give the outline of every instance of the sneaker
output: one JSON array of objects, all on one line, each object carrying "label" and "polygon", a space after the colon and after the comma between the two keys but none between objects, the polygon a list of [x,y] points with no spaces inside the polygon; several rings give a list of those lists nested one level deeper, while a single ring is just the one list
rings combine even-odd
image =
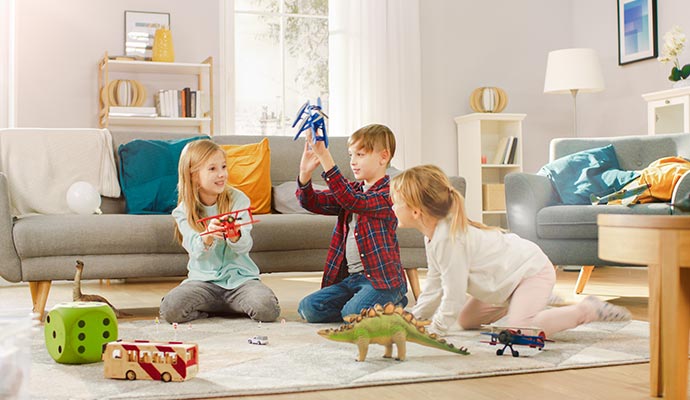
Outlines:
[{"label": "sneaker", "polygon": [[630,321],[632,318],[630,311],[623,307],[614,305],[610,303],[601,300],[595,296],[590,295],[583,300],[591,309],[595,311],[595,316],[593,321],[610,322],[617,322]]}]

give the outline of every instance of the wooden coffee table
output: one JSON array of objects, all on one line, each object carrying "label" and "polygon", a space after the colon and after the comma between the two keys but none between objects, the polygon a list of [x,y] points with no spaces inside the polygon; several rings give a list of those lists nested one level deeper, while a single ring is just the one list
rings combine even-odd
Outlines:
[{"label": "wooden coffee table", "polygon": [[650,392],[652,397],[664,397],[672,399],[686,399],[688,379],[688,334],[690,327],[690,216],[652,215],[608,215],[598,215],[599,235],[598,255],[602,259],[633,264],[648,265],[649,289],[650,355]]}]

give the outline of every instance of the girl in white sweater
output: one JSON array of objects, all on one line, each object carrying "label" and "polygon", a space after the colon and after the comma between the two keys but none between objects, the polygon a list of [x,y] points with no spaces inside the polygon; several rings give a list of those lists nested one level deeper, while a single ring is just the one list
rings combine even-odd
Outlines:
[{"label": "girl in white sweater", "polygon": [[442,335],[457,329],[477,329],[483,324],[490,324],[507,315],[506,325],[514,327],[538,327],[548,335],[594,321],[622,321],[631,319],[627,309],[604,302],[591,295],[577,305],[546,309],[555,283],[555,273],[553,265],[537,245],[516,235],[469,220],[466,215],[463,196],[453,188],[445,174],[437,166],[427,165],[408,169],[391,180],[391,193],[394,204],[393,209],[399,221],[399,227],[415,228],[424,234],[428,268],[426,283],[416,305],[411,311],[417,319],[431,319],[429,331]]}]

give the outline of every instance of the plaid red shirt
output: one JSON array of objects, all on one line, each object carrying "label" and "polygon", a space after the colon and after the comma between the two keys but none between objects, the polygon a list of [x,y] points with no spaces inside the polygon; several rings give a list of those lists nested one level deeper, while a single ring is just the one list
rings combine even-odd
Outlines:
[{"label": "plaid red shirt", "polygon": [[330,189],[315,192],[310,181],[303,185],[298,184],[296,194],[302,206],[313,213],[328,215],[338,215],[337,225],[334,230],[329,249],[321,288],[329,286],[341,281],[348,275],[347,262],[345,256],[345,249],[349,219],[352,214],[358,214],[355,236],[366,276],[376,289],[394,289],[406,284],[400,257],[400,252],[396,234],[397,219],[392,209],[392,202],[389,195],[389,183],[390,179],[387,175],[378,181],[364,193],[362,182],[350,182],[340,173],[338,166],[321,174]]}]

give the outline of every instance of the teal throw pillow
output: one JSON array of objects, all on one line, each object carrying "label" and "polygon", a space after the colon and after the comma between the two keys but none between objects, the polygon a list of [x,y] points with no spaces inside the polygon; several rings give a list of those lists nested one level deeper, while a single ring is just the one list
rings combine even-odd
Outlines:
[{"label": "teal throw pillow", "polygon": [[118,153],[120,159],[119,173],[121,188],[125,198],[127,212],[131,214],[170,214],[177,204],[178,165],[181,152],[185,145],[190,142],[201,139],[208,139],[208,135],[174,140],[144,140],[138,139],[119,146]]},{"label": "teal throw pillow", "polygon": [[621,170],[612,144],[604,147],[590,149],[565,156],[551,162],[540,169],[538,174],[549,177],[563,204],[591,204],[589,195],[604,196],[619,190],[628,183],[639,176],[639,171],[631,171]]}]

